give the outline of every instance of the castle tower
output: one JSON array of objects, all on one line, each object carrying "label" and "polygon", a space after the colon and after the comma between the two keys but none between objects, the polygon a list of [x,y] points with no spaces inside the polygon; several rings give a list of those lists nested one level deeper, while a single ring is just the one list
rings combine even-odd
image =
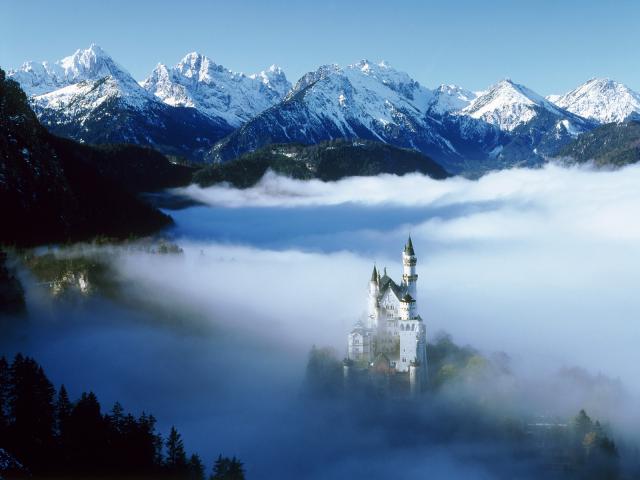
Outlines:
[{"label": "castle tower", "polygon": [[379,295],[379,276],[376,267],[374,266],[369,284],[368,307],[368,315],[367,328],[372,329],[378,329],[379,311],[378,299]]},{"label": "castle tower", "polygon": [[416,272],[417,256],[416,258],[411,238],[409,235],[408,241],[405,245],[402,255],[403,267],[403,285],[407,288],[407,292],[414,300],[417,298],[416,287],[418,276]]},{"label": "castle tower", "polygon": [[412,392],[416,393],[421,390],[426,381],[427,362],[426,353],[426,330],[423,321],[416,311],[416,303],[413,297],[407,293],[401,300],[400,305],[399,335],[400,339],[399,359],[396,365],[397,370],[401,372],[409,372],[409,379]]}]

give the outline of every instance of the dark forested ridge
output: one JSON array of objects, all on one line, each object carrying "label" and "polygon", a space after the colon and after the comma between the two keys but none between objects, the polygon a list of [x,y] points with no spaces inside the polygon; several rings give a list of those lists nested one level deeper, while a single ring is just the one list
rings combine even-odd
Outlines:
[{"label": "dark forested ridge", "polygon": [[[117,401],[108,413],[103,412],[101,404],[93,392],[84,392],[76,401],[71,400],[64,386],[56,389],[35,360],[18,354],[11,363],[0,356],[0,478],[30,477],[87,478],[164,478],[194,480],[204,480],[207,469],[199,456],[186,454],[181,434],[173,426],[165,439],[156,430],[156,419],[151,415],[144,413],[137,417],[127,413]],[[212,478],[218,480],[244,480],[244,466],[238,459],[219,456],[213,464]]]},{"label": "dark forested ridge", "polygon": [[619,167],[638,162],[640,158],[640,121],[630,121],[623,123],[612,123],[603,125],[579,136],[572,142],[560,150],[557,156],[572,163],[580,163],[591,162],[600,167]]},{"label": "dark forested ridge", "polygon": [[195,168],[190,166],[172,163],[161,153],[151,148],[129,144],[83,145],[68,139],[54,137],[53,141],[58,149],[70,157],[87,163],[94,167],[101,175],[115,182],[133,193],[149,192],[164,189],[188,185],[191,181]]},{"label": "dark forested ridge", "polygon": [[[55,137],[42,127],[29,106],[25,95],[16,82],[6,79],[4,71],[0,70],[0,203],[5,213],[0,230],[0,243],[27,245],[60,241],[84,239],[97,235],[117,237],[151,233],[171,223],[170,218],[137,198],[132,192],[149,187],[159,188],[167,186],[166,177],[175,175],[178,183],[186,182],[188,174],[183,167],[171,166],[166,159],[162,162],[156,154],[137,147],[128,146],[93,148]],[[139,159],[137,164],[122,168],[134,155]]]},{"label": "dark forested ridge", "polygon": [[370,176],[386,173],[401,175],[414,172],[422,173],[436,179],[442,179],[449,176],[445,169],[428,157],[417,151],[397,147],[380,142],[361,140],[348,140],[340,139],[312,145],[294,144],[276,144],[267,146],[226,163],[215,164],[198,171],[194,176],[194,180],[202,186],[206,186],[222,182],[227,182],[236,187],[247,188],[259,181],[268,169],[282,175],[298,179],[319,179],[325,181],[332,181],[351,176]]}]

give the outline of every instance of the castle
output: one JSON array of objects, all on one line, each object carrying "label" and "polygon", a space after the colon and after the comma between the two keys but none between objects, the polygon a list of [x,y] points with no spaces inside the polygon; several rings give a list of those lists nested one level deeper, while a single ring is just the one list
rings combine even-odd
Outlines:
[{"label": "castle", "polygon": [[418,276],[416,272],[417,259],[410,236],[402,253],[403,274],[402,281],[399,285],[388,276],[385,267],[382,276],[375,265],[369,282],[368,299],[368,314],[365,322],[359,321],[348,335],[348,358],[345,364],[345,378],[352,373],[351,369],[368,370],[407,378],[412,393],[423,389],[426,383],[427,363],[426,329],[421,317],[417,314],[416,287]]}]

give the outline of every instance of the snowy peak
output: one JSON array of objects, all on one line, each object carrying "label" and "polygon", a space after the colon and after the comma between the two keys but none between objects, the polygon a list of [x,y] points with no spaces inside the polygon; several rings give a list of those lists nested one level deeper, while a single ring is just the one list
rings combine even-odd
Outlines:
[{"label": "snowy peak", "polygon": [[282,100],[291,87],[284,73],[279,67],[273,66],[266,70],[254,75],[233,72],[217,64],[207,57],[197,52],[191,52],[186,55],[171,69],[160,63],[146,80],[141,83],[142,87],[165,103],[174,106],[193,107],[212,118],[225,120],[232,127],[238,127],[259,113]]},{"label": "snowy peak", "polygon": [[282,100],[291,89],[291,84],[288,80],[283,70],[277,65],[273,64],[268,69],[249,76],[252,79],[257,79],[263,83],[264,87],[276,92],[279,98]]},{"label": "snowy peak", "polygon": [[577,115],[602,123],[622,122],[632,117],[640,116],[640,94],[632,90],[622,83],[606,78],[595,78],[590,80],[564,95],[547,97],[558,106]]},{"label": "snowy peak", "polygon": [[135,82],[131,76],[121,67],[103,50],[93,43],[89,48],[78,50],[73,54],[51,64],[47,62],[26,62],[19,69],[10,71],[8,76],[19,82],[27,95],[34,96],[46,94],[58,89],[66,87],[84,81],[94,81],[109,76],[116,78],[122,83],[132,86]]},{"label": "snowy peak", "polygon": [[92,44],[88,49],[82,50],[77,50],[73,55],[63,58],[59,63],[65,73],[65,77],[70,81],[76,81],[82,79],[95,79],[109,75],[116,76],[126,74],[122,68],[117,65],[109,55],[96,44]]},{"label": "snowy peak", "polygon": [[355,136],[352,125],[364,125],[368,129],[377,129],[390,124],[422,123],[429,104],[433,96],[431,91],[423,87],[405,73],[395,70],[385,62],[373,63],[367,60],[362,61],[343,67],[336,65],[324,65],[314,72],[309,72],[300,79],[287,98],[292,98],[299,92],[304,91],[305,104],[316,116],[332,123],[346,136]]},{"label": "snowy peak", "polygon": [[378,63],[369,62],[371,61],[364,59],[357,63],[349,66],[344,70],[348,75],[358,73],[380,83],[386,87],[412,101],[422,93],[429,91],[421,87],[419,83],[411,78],[407,73],[393,69],[385,60]]},{"label": "snowy peak", "polygon": [[558,115],[562,115],[561,111],[553,104],[538,94],[524,86],[513,82],[509,79],[504,79],[491,87],[485,92],[480,95],[461,111],[461,114],[470,116],[496,126],[502,130],[510,131],[522,124],[532,120],[537,114],[537,109],[542,108]]},{"label": "snowy peak", "polygon": [[433,100],[429,108],[429,113],[433,115],[443,115],[449,113],[461,111],[469,105],[477,96],[477,94],[456,85],[445,85],[443,84],[434,90],[434,95]]}]

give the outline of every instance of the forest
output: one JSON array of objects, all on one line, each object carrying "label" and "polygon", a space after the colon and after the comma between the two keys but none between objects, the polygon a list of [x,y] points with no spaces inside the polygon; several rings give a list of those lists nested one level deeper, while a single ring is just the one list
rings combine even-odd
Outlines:
[{"label": "forest", "polygon": [[84,392],[73,402],[63,384],[57,390],[46,375],[42,367],[32,358],[19,354],[10,362],[4,357],[0,357],[0,478],[39,478],[43,477],[88,478],[96,477],[107,478],[158,478],[196,480],[244,480],[243,463],[235,457],[218,456],[209,470],[199,455],[186,453],[181,433],[173,426],[165,439],[156,429],[156,420],[153,415],[144,412],[137,417],[127,412],[117,401],[106,414],[94,392]]}]

